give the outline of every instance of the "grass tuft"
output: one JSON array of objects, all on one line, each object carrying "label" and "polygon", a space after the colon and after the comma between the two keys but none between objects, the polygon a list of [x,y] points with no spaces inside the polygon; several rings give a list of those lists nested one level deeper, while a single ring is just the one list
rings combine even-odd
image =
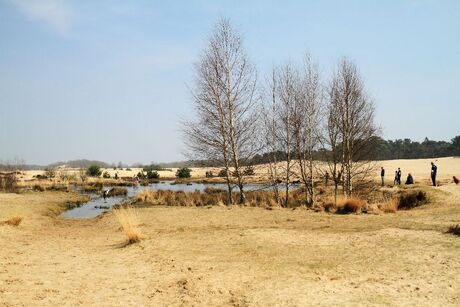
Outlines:
[{"label": "grass tuft", "polygon": [[134,208],[127,206],[129,207],[121,207],[118,209],[114,209],[113,212],[115,216],[120,224],[123,232],[126,238],[126,244],[132,244],[140,241],[144,236],[138,227],[137,216],[136,212]]},{"label": "grass tuft", "polygon": [[364,206],[367,205],[365,201],[359,198],[353,197],[349,198],[342,198],[337,201],[337,209],[336,213],[341,214],[359,213]]},{"label": "grass tuft", "polygon": [[398,209],[399,204],[399,200],[395,198],[391,198],[378,205],[378,208],[384,212],[387,213],[396,213],[396,212]]},{"label": "grass tuft", "polygon": [[19,226],[23,219],[21,216],[15,216],[3,222],[4,224],[16,227]]}]

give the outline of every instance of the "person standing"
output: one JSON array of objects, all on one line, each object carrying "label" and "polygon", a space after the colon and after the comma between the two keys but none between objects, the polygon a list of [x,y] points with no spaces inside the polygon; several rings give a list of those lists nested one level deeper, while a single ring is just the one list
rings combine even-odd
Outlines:
[{"label": "person standing", "polygon": [[398,166],[397,175],[398,181],[398,185],[401,185],[401,174],[402,176],[401,171],[401,170]]},{"label": "person standing", "polygon": [[382,186],[384,186],[384,182],[385,170],[382,166],[381,169],[381,180]]},{"label": "person standing", "polygon": [[398,182],[398,172],[399,171],[395,170],[394,184],[395,186]]},{"label": "person standing", "polygon": [[432,161],[431,164],[431,177],[433,185],[434,186],[436,186],[436,179],[437,171],[437,167]]}]

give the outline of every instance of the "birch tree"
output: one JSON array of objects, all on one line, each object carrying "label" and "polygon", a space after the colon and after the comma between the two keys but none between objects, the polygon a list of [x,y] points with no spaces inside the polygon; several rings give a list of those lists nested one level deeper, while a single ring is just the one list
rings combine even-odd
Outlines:
[{"label": "birch tree", "polygon": [[256,143],[257,116],[256,107],[257,100],[255,94],[257,76],[255,68],[250,61],[244,48],[241,36],[234,30],[228,19],[222,19],[217,23],[198,64],[196,66],[196,78],[194,92],[194,106],[197,117],[195,121],[185,123],[186,144],[192,153],[203,158],[221,161],[225,169],[229,203],[233,203],[232,194],[232,175],[236,176],[236,184],[239,190],[239,202],[243,203],[245,201],[243,164],[255,153]]},{"label": "birch tree", "polygon": [[296,155],[298,162],[300,175],[299,176],[305,187],[306,191],[306,201],[307,205],[313,205],[314,199],[314,166],[313,153],[319,143],[319,136],[320,119],[321,90],[317,65],[313,63],[308,53],[305,58],[305,62],[302,71],[296,75],[298,79],[296,83],[296,94],[292,110],[292,119],[291,121]]},{"label": "birch tree", "polygon": [[341,141],[342,167],[344,194],[351,197],[354,189],[354,180],[358,178],[362,179],[366,177],[373,168],[369,161],[359,161],[369,144],[377,133],[377,129],[374,123],[374,118],[375,108],[373,103],[366,94],[363,81],[355,64],[345,58],[340,61],[332,81],[334,91],[331,102],[333,105],[335,119],[334,122],[338,127]]},{"label": "birch tree", "polygon": [[268,168],[269,180],[270,180],[277,204],[280,204],[278,169],[278,164],[277,153],[279,150],[279,143],[278,130],[279,126],[278,119],[278,110],[277,87],[277,73],[275,68],[273,67],[270,80],[267,82],[269,90],[266,92],[269,93],[264,95],[267,102],[264,106],[262,114],[263,114],[263,128],[262,133],[265,138],[263,141],[265,145],[265,149],[268,153]]}]

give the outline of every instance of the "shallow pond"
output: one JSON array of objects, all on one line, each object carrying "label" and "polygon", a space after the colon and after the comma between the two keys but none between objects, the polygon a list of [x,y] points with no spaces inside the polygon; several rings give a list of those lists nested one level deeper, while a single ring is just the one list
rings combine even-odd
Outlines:
[{"label": "shallow pond", "polygon": [[[225,190],[227,189],[226,184],[221,183],[209,184],[199,183],[179,184],[175,184],[171,181],[165,181],[163,182],[151,184],[147,186],[127,187],[128,192],[127,196],[122,196],[110,197],[104,200],[104,198],[99,194],[94,193],[88,194],[91,196],[91,200],[77,207],[68,210],[63,213],[61,217],[68,218],[92,218],[112,209],[113,206],[120,203],[128,198],[136,195],[136,193],[144,189],[159,190],[165,190],[191,192],[198,191],[203,192],[208,187]],[[262,190],[269,189],[269,185],[259,184],[249,184],[244,186],[246,191]],[[104,190],[111,188],[109,187],[104,187]]]}]

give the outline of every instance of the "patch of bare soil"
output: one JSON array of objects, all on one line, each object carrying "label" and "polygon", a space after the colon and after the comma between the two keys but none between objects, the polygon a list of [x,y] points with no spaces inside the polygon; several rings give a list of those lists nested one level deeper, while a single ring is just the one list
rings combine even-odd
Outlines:
[{"label": "patch of bare soil", "polygon": [[91,220],[66,220],[57,216],[69,199],[74,200],[79,196],[61,192],[38,192],[22,194],[0,194],[0,221],[21,214],[23,221],[16,227],[0,226],[0,306],[98,305],[111,306],[183,306],[196,305],[200,306],[351,305],[460,306],[460,241],[458,237],[445,233],[448,227],[460,221],[460,188],[453,186],[444,186],[430,191],[434,203],[407,211],[378,215],[335,215],[304,210],[224,207],[201,208],[175,207],[149,207],[137,209],[137,225],[146,238],[135,244],[124,245],[125,238],[118,222],[112,213]]}]

